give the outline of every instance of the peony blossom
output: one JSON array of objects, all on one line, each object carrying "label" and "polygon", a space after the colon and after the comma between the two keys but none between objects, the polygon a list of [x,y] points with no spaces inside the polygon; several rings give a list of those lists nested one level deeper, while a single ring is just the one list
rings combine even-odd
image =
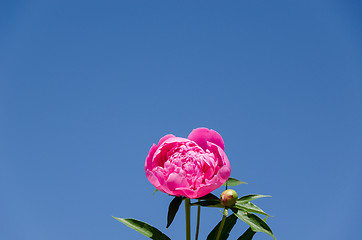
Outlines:
[{"label": "peony blossom", "polygon": [[192,131],[187,139],[174,136],[170,134],[165,136],[159,140],[158,145],[154,144],[151,148],[145,162],[145,170],[148,180],[159,190],[171,195],[178,196],[184,196],[188,198],[199,198],[211,192],[222,185],[230,177],[230,163],[224,151],[224,143],[222,137],[216,131],[205,128],[197,128]]}]

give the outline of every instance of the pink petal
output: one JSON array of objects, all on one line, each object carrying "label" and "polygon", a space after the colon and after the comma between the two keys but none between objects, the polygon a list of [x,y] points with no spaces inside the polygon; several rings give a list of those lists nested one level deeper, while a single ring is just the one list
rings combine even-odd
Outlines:
[{"label": "pink petal", "polygon": [[199,198],[206,195],[216,189],[223,184],[218,185],[217,183],[212,183],[212,184],[200,187],[197,192],[196,198]]},{"label": "pink petal", "polygon": [[168,138],[164,141],[162,142],[166,144],[167,143],[178,143],[187,142],[191,140],[184,138],[180,137],[176,137],[175,136]]},{"label": "pink petal", "polygon": [[211,142],[217,145],[222,149],[224,150],[224,142],[220,134],[217,132],[211,129],[203,128],[198,128],[196,129],[195,129],[189,134],[188,139],[193,141],[195,142],[201,147],[205,150],[207,149],[207,141]]},{"label": "pink petal", "polygon": [[175,135],[169,134],[167,135],[166,135],[160,139],[157,145],[158,146],[159,146],[168,139],[176,136],[173,136]]},{"label": "pink petal", "polygon": [[158,147],[155,152],[152,160],[153,166],[162,166],[164,165],[164,161],[167,160],[167,155],[169,151],[170,150],[178,143],[190,141],[190,140],[184,138],[176,137],[172,136],[174,135],[168,135],[166,136],[170,136],[170,137],[163,139],[163,141],[160,145],[156,146]]},{"label": "pink petal", "polygon": [[218,160],[218,166],[222,168],[219,169],[215,171],[217,171],[217,177],[221,178],[220,179],[221,184],[220,185],[226,181],[229,177],[231,172],[231,168],[230,163],[224,151],[218,146],[210,142],[208,142],[208,149],[213,153],[214,153],[215,158]]},{"label": "pink petal", "polygon": [[148,170],[146,169],[151,170],[153,167],[152,160],[155,152],[157,149],[157,147],[154,143],[152,147],[151,147],[148,155],[145,162],[145,169]]},{"label": "pink petal", "polygon": [[222,166],[218,172],[217,176],[220,177],[221,186],[224,182],[228,181],[227,180],[230,176],[231,172],[229,167],[227,166],[223,166],[223,168]]},{"label": "pink petal", "polygon": [[161,187],[160,186],[160,184],[157,177],[154,174],[154,173],[147,169],[146,172],[146,176],[147,178],[150,182],[152,184],[157,188]]},{"label": "pink petal", "polygon": [[218,146],[213,143],[209,142],[207,142],[209,151],[213,153],[215,157],[218,161],[218,165],[221,166],[225,165],[229,167],[230,169],[230,163],[224,151]]},{"label": "pink petal", "polygon": [[[168,178],[167,180],[167,184],[168,188],[171,192],[177,190],[179,188],[189,187],[188,186],[188,184],[186,178],[180,174],[176,173],[171,173]],[[174,195],[173,193],[172,195]]]}]

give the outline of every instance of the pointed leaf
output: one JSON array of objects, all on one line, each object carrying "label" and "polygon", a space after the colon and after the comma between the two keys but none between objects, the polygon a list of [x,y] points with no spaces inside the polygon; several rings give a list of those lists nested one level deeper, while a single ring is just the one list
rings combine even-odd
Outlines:
[{"label": "pointed leaf", "polygon": [[239,210],[237,211],[233,210],[235,215],[240,219],[249,225],[253,231],[258,232],[262,232],[266,233],[276,239],[272,232],[272,231],[268,225],[261,219],[257,216],[251,213],[243,212],[245,211]]},{"label": "pointed leaf", "polygon": [[199,205],[205,207],[210,207],[225,208],[220,202],[219,200],[217,201],[211,200],[207,200],[205,201],[195,202],[190,205]]},{"label": "pointed leaf", "polygon": [[242,197],[237,200],[237,203],[242,203],[249,202],[256,199],[266,197],[272,197],[269,195],[257,195],[254,194],[250,195],[246,195]]},{"label": "pointed leaf", "polygon": [[245,182],[243,182],[234,178],[230,178],[223,184],[221,185],[224,186],[229,186],[227,187],[232,186],[237,186],[241,184],[248,184]]},{"label": "pointed leaf", "polygon": [[157,240],[171,240],[171,239],[156,228],[144,222],[134,219],[128,218],[128,219],[113,217],[114,218],[119,221],[123,223],[129,227],[139,232],[149,238]]},{"label": "pointed leaf", "polygon": [[251,240],[255,234],[257,232],[254,232],[250,227],[236,240]]},{"label": "pointed leaf", "polygon": [[181,205],[183,198],[184,197],[175,197],[171,202],[168,209],[167,224],[166,228],[168,228],[171,224],[174,219],[175,216],[178,210],[180,205]]},{"label": "pointed leaf", "polygon": [[267,216],[271,216],[266,213],[260,208],[254,204],[250,202],[238,202],[234,205],[234,209],[235,208],[246,211],[247,212],[252,212],[265,215]]},{"label": "pointed leaf", "polygon": [[157,192],[160,190],[156,189],[155,189],[152,195],[152,196]]},{"label": "pointed leaf", "polygon": [[[233,214],[232,214],[226,218],[219,240],[225,240],[228,238],[231,231],[237,221],[237,217]],[[207,240],[215,240],[217,236],[218,231],[221,223],[221,220],[214,228],[210,233],[207,238]]]},{"label": "pointed leaf", "polygon": [[[255,234],[257,232],[254,232],[250,227],[236,240],[251,240]],[[265,222],[267,218],[266,216],[263,220]]]},{"label": "pointed leaf", "polygon": [[197,199],[204,200],[214,200],[219,201],[220,199],[220,198],[211,193],[208,194],[202,197],[201,197]]}]

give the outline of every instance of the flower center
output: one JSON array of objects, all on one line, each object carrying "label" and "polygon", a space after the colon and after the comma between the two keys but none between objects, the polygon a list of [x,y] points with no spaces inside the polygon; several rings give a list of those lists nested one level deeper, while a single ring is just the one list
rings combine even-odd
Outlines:
[{"label": "flower center", "polygon": [[206,152],[193,141],[189,141],[178,143],[174,146],[168,151],[166,156],[166,160],[163,165],[163,172],[166,178],[172,173],[177,173],[186,179],[188,183],[191,188],[197,189],[201,183],[205,183],[205,178],[209,178],[210,172],[214,172],[216,166],[216,162],[213,154],[208,151]]}]

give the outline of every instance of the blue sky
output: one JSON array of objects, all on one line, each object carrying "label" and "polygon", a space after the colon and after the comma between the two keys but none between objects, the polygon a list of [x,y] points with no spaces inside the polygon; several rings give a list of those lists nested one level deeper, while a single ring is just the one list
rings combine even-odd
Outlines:
[{"label": "blue sky", "polygon": [[[0,238],[8,240],[53,239],[147,239],[116,221],[110,216],[139,218],[161,229],[173,239],[184,239],[184,212],[182,207],[170,229],[165,230],[167,207],[172,198],[162,193],[152,194],[154,189],[144,175],[144,161],[152,144],[168,132],[185,138],[195,127],[207,127],[217,130],[224,138],[226,151],[232,165],[232,176],[249,183],[235,188],[239,194],[271,194],[272,198],[255,200],[258,205],[275,217],[268,221],[278,239],[357,239],[361,237],[362,167],[362,107],[362,5],[360,1],[309,0],[303,1],[80,1],[14,1],[0,2]],[[200,239],[206,239],[207,234],[222,217],[217,209],[203,209]],[[235,228],[231,239],[236,239],[247,227],[241,222]],[[272,239],[261,232],[254,239]]]}]

